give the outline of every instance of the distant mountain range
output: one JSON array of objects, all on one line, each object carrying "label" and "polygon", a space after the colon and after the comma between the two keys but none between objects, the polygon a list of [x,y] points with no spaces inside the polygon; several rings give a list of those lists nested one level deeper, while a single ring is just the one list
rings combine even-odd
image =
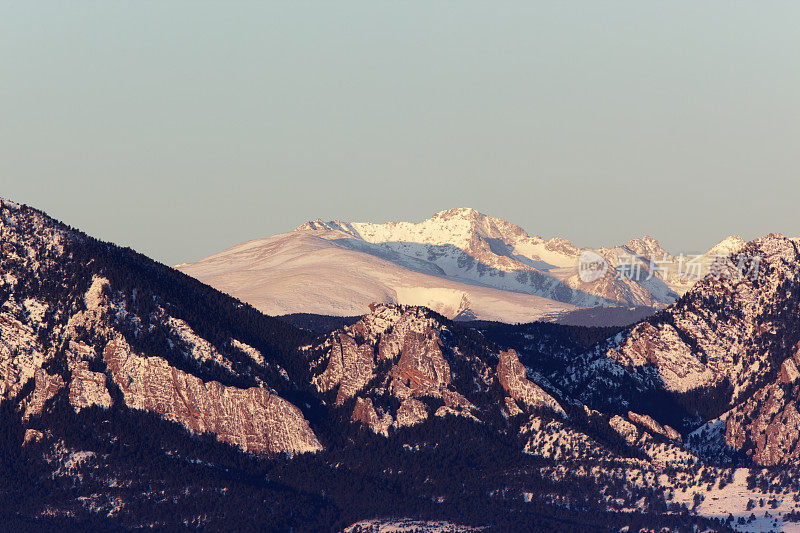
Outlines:
[{"label": "distant mountain range", "polygon": [[[625,324],[643,315],[643,308],[659,309],[673,302],[696,281],[678,268],[679,259],[665,251],[655,239],[645,236],[620,245],[593,250],[608,264],[608,271],[599,279],[587,281],[580,276],[579,267],[583,251],[566,239],[531,236],[518,226],[464,207],[440,212],[421,222],[358,223],[311,220],[292,232],[243,243],[199,261],[175,266],[181,271],[249,303],[267,314],[311,313],[341,316],[362,315],[372,302],[426,306],[450,318],[461,320],[481,319],[513,323],[537,320],[565,320],[579,323],[586,314],[579,309],[600,306],[632,307],[631,314],[616,312],[615,318]],[[691,262],[706,269],[715,255],[728,255],[745,244],[740,237],[729,237]],[[618,275],[623,268],[636,271],[636,276]]]}]

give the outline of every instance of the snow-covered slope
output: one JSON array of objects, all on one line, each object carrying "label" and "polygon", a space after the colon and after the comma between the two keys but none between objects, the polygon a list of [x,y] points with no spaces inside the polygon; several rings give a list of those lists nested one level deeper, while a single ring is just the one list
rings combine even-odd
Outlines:
[{"label": "snow-covered slope", "polygon": [[447,316],[516,322],[526,322],[574,309],[571,305],[533,295],[505,291],[458,282],[437,275],[432,266],[425,274],[426,263],[420,262],[417,270],[406,268],[392,261],[356,250],[339,242],[343,235],[340,231],[319,230],[292,232],[241,244],[196,263],[177,266],[180,270],[248,303],[268,314],[277,315],[300,312],[344,316],[354,316],[364,314],[372,302],[426,306]]},{"label": "snow-covered slope", "polygon": [[[672,302],[691,285],[674,273],[649,276],[649,260],[675,259],[648,235],[621,245],[596,251],[609,264],[606,274],[595,280],[582,279],[578,266],[583,251],[564,238],[545,239],[527,234],[520,226],[465,208],[443,211],[422,222],[354,223],[339,221],[309,221],[292,232],[241,244],[195,263],[177,265],[177,269],[249,303],[268,314],[313,313],[344,316],[364,314],[371,302],[427,306],[449,317],[470,318],[516,322],[555,317],[577,307],[614,306],[664,307]],[[616,275],[619,265],[633,260],[645,275],[634,277]]]},{"label": "snow-covered slope", "polygon": [[698,272],[701,276],[710,271],[715,263],[732,254],[737,254],[745,247],[746,243],[743,238],[737,235],[733,235],[726,238],[702,254],[676,258],[673,264],[668,268],[667,281],[671,289],[682,295],[697,282]]},{"label": "snow-covered slope", "polygon": [[[745,452],[761,465],[769,466],[796,459],[800,454],[800,418],[795,407],[800,391],[796,385],[800,360],[800,307],[800,252],[795,241],[777,233],[747,243],[741,250],[744,261],[737,263],[732,259],[718,277],[708,276],[667,309],[572,360],[573,370],[564,373],[563,386],[586,403],[611,409],[627,406],[643,408],[645,402],[650,401],[649,409],[680,427],[694,430],[703,422],[711,421],[702,433],[708,433],[723,420],[727,426],[719,447]],[[675,405],[667,403],[669,398],[677,401]]]},{"label": "snow-covered slope", "polygon": [[[662,283],[663,291],[648,290],[642,283],[624,278],[619,279],[610,274],[604,279],[589,283],[582,281],[578,275],[578,266],[581,250],[567,240],[560,238],[546,240],[538,236],[530,236],[520,227],[503,220],[485,215],[467,207],[439,212],[419,223],[391,222],[383,224],[312,221],[300,226],[296,232],[342,232],[348,236],[336,240],[344,246],[390,260],[413,270],[429,272],[465,283],[536,295],[562,302],[580,306],[590,306],[615,304],[661,306],[672,302],[677,296]],[[610,261],[613,266],[619,262]]]}]

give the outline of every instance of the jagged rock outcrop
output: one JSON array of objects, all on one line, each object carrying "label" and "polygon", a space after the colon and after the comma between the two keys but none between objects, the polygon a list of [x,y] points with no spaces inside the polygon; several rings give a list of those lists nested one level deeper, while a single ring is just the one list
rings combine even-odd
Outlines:
[{"label": "jagged rock outcrop", "polygon": [[392,426],[394,421],[390,414],[384,413],[382,417],[379,417],[374,408],[371,398],[358,398],[355,404],[351,420],[355,422],[360,422],[379,434],[388,435],[388,428]]},{"label": "jagged rock outcrop", "polygon": [[351,398],[365,386],[373,376],[373,371],[375,364],[373,347],[369,345],[358,346],[353,338],[345,333],[338,333],[332,341],[332,349],[327,367],[323,373],[312,381],[320,392],[326,392],[338,386],[338,391],[336,399],[336,405],[340,405],[346,400]]},{"label": "jagged rock outcrop", "polygon": [[[453,358],[460,357],[452,346],[447,346],[442,335],[450,335],[447,327],[431,312],[421,308],[373,304],[370,313],[354,324],[329,335],[323,343],[314,348],[317,354],[312,360],[312,383],[320,393],[336,392],[333,402],[338,407],[349,399],[355,398],[351,420],[367,425],[376,433],[387,434],[388,428],[411,425],[426,420],[431,410],[425,404],[424,399],[428,398],[445,403],[434,410],[436,416],[463,416],[474,419],[478,408],[459,389],[454,381]],[[490,367],[475,358],[472,363],[479,366],[475,376],[462,376],[471,383],[482,383],[481,387],[488,387],[492,379]]]},{"label": "jagged rock outcrop", "polygon": [[800,376],[800,371],[797,369],[800,364],[800,351],[796,351],[794,356],[785,360],[782,364],[779,373],[779,379],[781,383],[788,385],[796,382]]},{"label": "jagged rock outcrop", "polygon": [[525,368],[519,360],[516,350],[500,351],[497,369],[497,378],[502,388],[508,393],[510,397],[530,408],[543,407],[551,409],[557,413],[566,416],[565,412],[555,399],[526,377]]},{"label": "jagged rock outcrop", "polygon": [[506,411],[509,416],[516,416],[523,413],[523,412],[519,407],[514,399],[510,397],[505,397],[504,400],[506,408]]},{"label": "jagged rock outcrop", "polygon": [[441,340],[435,330],[429,328],[422,332],[408,331],[405,336],[400,358],[396,365],[392,369],[392,386],[397,396],[403,398],[415,394],[420,395],[441,396],[442,388],[450,384],[451,379],[450,368],[441,351]]},{"label": "jagged rock outcrop", "polygon": [[[0,373],[0,401],[17,400],[24,420],[42,414],[47,401],[63,394],[77,413],[91,406],[111,407],[113,403],[109,381],[122,390],[125,406],[156,413],[193,431],[214,433],[221,440],[250,451],[295,453],[321,449],[321,445],[299,409],[275,392],[298,388],[283,367],[303,334],[280,321],[262,315],[236,301],[128,249],[101,242],[53,220],[35,209],[0,200]],[[27,383],[33,390],[19,398]]]},{"label": "jagged rock outcrop", "polygon": [[422,402],[413,398],[407,398],[402,403],[397,412],[397,418],[396,423],[398,427],[409,426],[414,425],[425,420],[428,416],[428,407]]},{"label": "jagged rock outcrop", "polygon": [[106,377],[104,373],[90,371],[88,362],[82,361],[72,369],[72,377],[69,387],[69,402],[77,412],[84,408],[96,405],[106,408],[113,406],[113,401],[106,386]]},{"label": "jagged rock outcrop", "polygon": [[[453,331],[454,326],[429,311],[421,308],[373,304],[370,313],[352,325],[329,335],[324,342],[315,347],[311,359],[312,382],[320,392],[329,394],[337,407],[352,396],[355,400],[350,420],[369,426],[376,433],[387,434],[389,427],[398,428],[423,422],[432,414],[437,417],[460,416],[481,423],[491,411],[511,418],[537,407],[549,409],[562,416],[567,416],[559,403],[539,386],[527,378],[525,369],[514,351],[500,352],[491,345],[482,345],[478,351],[482,356],[463,354],[457,339],[462,333]],[[507,392],[503,404],[498,406],[488,391],[498,386]],[[352,395],[342,396],[342,390],[350,391]]]},{"label": "jagged rock outcrop", "polygon": [[671,440],[676,441],[681,441],[682,439],[681,434],[676,430],[670,426],[665,424],[663,427],[666,433],[666,437]]},{"label": "jagged rock outcrop", "polygon": [[[69,390],[68,398],[70,403],[78,413],[83,408],[93,405],[98,405],[108,408],[113,404],[112,399],[106,387],[106,376],[101,373],[89,371],[87,362],[83,361],[76,364],[71,372],[72,376],[68,386]],[[35,370],[34,381],[34,389],[22,402],[20,406],[25,420],[32,416],[41,414],[47,401],[54,397],[67,386],[59,374],[51,375],[41,368]]]},{"label": "jagged rock outcrop", "polygon": [[609,421],[609,425],[621,436],[630,444],[632,445],[636,443],[639,437],[639,433],[635,425],[629,422],[620,416],[615,414]]},{"label": "jagged rock outcrop", "polygon": [[23,413],[23,420],[35,415],[41,414],[45,404],[48,400],[54,397],[65,385],[64,381],[60,375],[50,375],[44,369],[40,368],[35,371],[35,385],[34,389],[23,401],[20,407]]},{"label": "jagged rock outcrop", "polygon": [[728,416],[725,431],[725,443],[733,449],[744,451],[756,464],[764,466],[795,464],[800,458],[800,414],[797,409],[800,404],[800,386],[796,385],[790,387],[780,383],[776,383],[761,389],[746,402],[733,410]]},{"label": "jagged rock outcrop", "polygon": [[23,446],[33,443],[41,441],[45,436],[43,432],[33,429],[27,429],[24,435],[23,440]]},{"label": "jagged rock outcrop", "polygon": [[[774,367],[777,349],[781,344],[797,342],[795,329],[784,326],[800,317],[796,302],[800,296],[800,287],[797,282],[800,264],[797,246],[792,240],[776,234],[750,242],[741,251],[741,256],[734,256],[725,263],[720,263],[716,273],[702,280],[678,302],[663,313],[662,318],[637,325],[618,346],[608,351],[607,356],[627,367],[649,367],[654,371],[653,378],[661,381],[667,390],[681,392],[714,385],[727,378],[731,381],[738,393],[743,393],[752,387]],[[772,337],[776,334],[784,337],[775,342]]]},{"label": "jagged rock outcrop", "polygon": [[794,464],[800,457],[800,386],[797,367],[800,362],[800,350],[796,349],[794,355],[783,362],[776,380],[772,383],[761,388],[746,401],[725,414],[725,425],[724,440],[726,445],[735,450],[742,451],[752,459],[754,463],[765,466]]},{"label": "jagged rock outcrop", "polygon": [[[718,263],[715,272],[699,282],[677,302],[665,310],[574,358],[567,369],[554,384],[583,403],[602,410],[615,411],[621,408],[642,412],[646,403],[650,414],[662,425],[666,422],[682,432],[689,433],[749,398],[778,372],[790,380],[794,370],[788,362],[783,366],[788,351],[800,341],[800,257],[795,240],[773,234],[749,243],[727,259]],[[660,395],[664,400],[653,402],[654,395]],[[668,435],[676,436],[664,428]]]},{"label": "jagged rock outcrop", "polygon": [[632,422],[641,426],[642,426],[652,433],[657,434],[672,440],[680,440],[681,438],[680,433],[668,425],[661,425],[651,417],[647,415],[638,414],[630,410],[627,414],[628,419]]},{"label": "jagged rock outcrop", "polygon": [[741,247],[734,241],[735,254],[716,263],[711,274],[698,283],[677,302],[659,314],[576,358],[560,384],[567,392],[574,391],[581,401],[599,408],[636,407],[640,402],[659,394],[667,401],[674,399],[672,405],[649,402],[650,416],[630,412],[629,419],[653,434],[660,434],[675,442],[681,438],[679,432],[665,423],[667,418],[691,436],[690,448],[717,460],[732,460],[740,452],[757,464],[767,466],[790,464],[800,456],[800,419],[798,409],[800,370],[800,253],[797,240],[772,234]]},{"label": "jagged rock outcrop", "polygon": [[154,412],[169,420],[177,421],[194,432],[215,434],[218,439],[238,446],[246,451],[298,453],[322,450],[321,444],[298,408],[267,389],[256,387],[245,389],[224,386],[217,382],[204,382],[198,378],[170,366],[165,360],[158,357],[145,358],[135,355],[125,341],[118,338],[106,346],[103,357],[114,382],[121,389],[126,405],[132,408]]},{"label": "jagged rock outcrop", "polygon": [[19,321],[15,316],[22,312],[22,307],[12,300],[8,300],[0,309],[0,354],[0,401],[17,396],[28,380],[33,378],[37,370],[43,364],[45,357],[37,343],[34,330],[30,326]]},{"label": "jagged rock outcrop", "polygon": [[[320,443],[299,410],[266,385],[292,386],[290,378],[276,361],[267,361],[260,350],[237,339],[270,348],[269,335],[240,324],[260,322],[281,332],[287,326],[268,317],[256,316],[233,300],[187,280],[180,275],[137,254],[95,240],[61,224],[32,209],[0,200],[0,233],[3,249],[0,261],[0,402],[16,397],[32,378],[34,388],[19,404],[23,419],[41,414],[46,402],[63,391],[77,413],[90,406],[112,407],[113,401],[106,380],[111,379],[122,391],[126,406],[150,411],[180,423],[191,431],[215,433],[220,440],[249,451],[296,453],[321,449]],[[209,328],[195,306],[220,309],[220,322]],[[206,372],[223,380],[259,385],[250,388],[229,386],[201,377]],[[134,354],[124,337],[147,351],[144,355]],[[109,376],[102,371],[101,352]],[[169,363],[177,358],[182,370]]]}]

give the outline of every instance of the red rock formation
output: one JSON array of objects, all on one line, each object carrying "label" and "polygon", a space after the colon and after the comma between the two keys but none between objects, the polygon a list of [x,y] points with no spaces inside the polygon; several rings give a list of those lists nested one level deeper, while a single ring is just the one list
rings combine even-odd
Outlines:
[{"label": "red rock formation", "polygon": [[106,345],[103,356],[114,382],[120,387],[127,406],[156,413],[169,420],[173,420],[198,433],[212,432],[219,440],[233,444],[250,452],[297,453],[322,450],[321,445],[300,411],[295,406],[264,388],[241,389],[224,386],[217,382],[205,382],[168,365],[164,359],[157,357],[144,358],[133,354],[125,341],[119,338]]},{"label": "red rock formation", "polygon": [[[453,378],[438,328],[442,327],[428,311],[421,308],[407,308],[381,304],[371,305],[371,313],[352,325],[330,335],[322,346],[324,353],[312,366],[323,371],[312,378],[312,382],[321,393],[337,389],[336,405],[341,405],[348,399],[355,397],[356,402],[351,419],[366,425],[376,432],[386,434],[389,427],[413,424],[428,418],[428,409],[415,398],[426,397],[442,398],[445,405],[436,410],[439,417],[449,414],[474,417],[475,406],[451,386]],[[394,414],[389,397],[400,400],[405,405]],[[372,381],[374,386],[366,387]]]},{"label": "red rock formation", "polygon": [[374,432],[379,434],[388,435],[388,428],[392,425],[394,421],[389,413],[384,413],[383,417],[379,418],[374,408],[373,401],[369,398],[358,398],[351,418],[352,421],[360,422],[368,427]]},{"label": "red rock formation", "polygon": [[425,404],[422,402],[413,398],[409,398],[404,400],[397,412],[397,426],[400,427],[413,425],[423,421],[428,418],[428,410]]},{"label": "red rock formation", "polygon": [[796,352],[793,358],[789,358],[784,361],[779,372],[780,383],[789,384],[796,382],[800,376],[800,372],[797,367],[800,366],[800,352]]},{"label": "red rock formation", "polygon": [[758,390],[748,401],[732,410],[727,419],[725,437],[726,444],[735,449],[744,450],[757,465],[768,466],[795,464],[800,458],[800,414],[797,409],[800,404],[800,384],[790,385],[777,382]]},{"label": "red rock formation", "polygon": [[378,422],[378,418],[371,399],[367,398],[366,399],[358,398],[354,407],[353,413],[351,417],[351,421],[358,421],[371,427]]},{"label": "red rock formation", "polygon": [[534,383],[527,379],[525,367],[520,363],[516,350],[500,351],[497,372],[498,380],[502,388],[515,400],[529,407],[547,407],[560,414],[566,415],[558,402]]},{"label": "red rock formation", "polygon": [[647,415],[643,415],[630,411],[629,411],[627,415],[630,421],[644,427],[652,433],[658,434],[672,440],[680,441],[681,439],[680,433],[668,425],[663,426],[657,422],[651,417]]},{"label": "red rock formation", "polygon": [[34,415],[41,414],[44,407],[45,402],[55,396],[65,385],[63,380],[60,375],[50,375],[44,369],[38,368],[35,373],[35,387],[32,393],[26,397],[21,406],[24,420]]},{"label": "red rock formation", "polygon": [[504,402],[505,400],[506,410],[509,416],[516,416],[523,413],[523,412],[519,407],[515,401],[515,400],[510,397],[505,397]]},{"label": "red rock formation", "polygon": [[88,369],[88,362],[81,361],[72,369],[72,378],[69,388],[69,401],[78,413],[82,409],[94,405],[98,405],[105,408],[109,408],[113,405],[113,401],[106,386],[106,377],[104,373],[93,372]]},{"label": "red rock formation", "polygon": [[439,389],[450,384],[451,379],[450,368],[441,351],[441,341],[438,335],[434,330],[429,329],[424,333],[419,333],[412,331],[407,332],[404,339],[400,360],[392,369],[393,382],[399,382],[394,386],[397,390],[405,387],[419,394],[440,395]]},{"label": "red rock formation", "polygon": [[23,440],[23,446],[29,444],[33,442],[38,442],[44,438],[44,433],[37,430],[31,429],[27,429],[24,435]]},{"label": "red rock formation", "polygon": [[0,311],[0,401],[17,396],[26,382],[34,376],[37,368],[41,366],[44,357],[37,345],[35,332],[32,328],[20,322],[11,313],[20,309],[18,306],[10,306],[7,302]]},{"label": "red rock formation", "polygon": [[359,347],[352,337],[344,333],[339,333],[334,338],[328,365],[323,374],[315,380],[318,390],[325,392],[339,386],[335,405],[340,405],[357,394],[370,380],[373,376],[373,370],[375,365],[372,345],[365,344]]},{"label": "red rock formation", "polygon": [[615,414],[609,421],[609,425],[621,436],[625,439],[627,443],[632,445],[635,444],[639,437],[639,433],[635,425],[629,422],[620,416]]},{"label": "red rock formation", "polygon": [[794,464],[800,457],[800,414],[797,409],[800,404],[800,373],[797,368],[800,364],[800,343],[792,357],[788,358],[781,364],[776,381],[761,388],[745,401],[729,411],[726,415],[725,442],[729,447],[743,451],[749,455],[756,464],[767,466]]}]

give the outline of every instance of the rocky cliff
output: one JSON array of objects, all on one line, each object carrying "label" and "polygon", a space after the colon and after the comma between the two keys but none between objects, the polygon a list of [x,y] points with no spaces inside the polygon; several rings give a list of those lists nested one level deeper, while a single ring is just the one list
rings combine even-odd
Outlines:
[{"label": "rocky cliff", "polygon": [[[152,412],[179,423],[192,432],[213,434],[220,440],[254,453],[297,453],[321,450],[322,446],[300,410],[279,395],[278,389],[290,390],[295,386],[278,359],[263,357],[266,349],[281,354],[284,365],[292,361],[274,346],[282,341],[265,337],[272,328],[289,338],[299,333],[244,306],[144,257],[97,241],[62,225],[33,209],[3,201],[0,205],[0,234],[3,252],[0,261],[0,404],[10,398],[20,402],[20,416],[26,421],[43,413],[50,401],[63,394],[76,412],[92,407],[111,408],[114,404],[111,388],[119,389],[126,407]],[[214,324],[204,323],[204,317],[214,317]],[[250,323],[255,329],[242,329]]]},{"label": "rocky cliff", "polygon": [[783,362],[774,382],[761,388],[749,398],[725,415],[725,425],[724,442],[729,447],[743,452],[757,464],[768,466],[796,464],[800,456],[800,375],[797,368],[800,363],[800,351],[796,351],[794,355]]},{"label": "rocky cliff", "polygon": [[115,384],[121,389],[127,407],[156,413],[169,420],[178,422],[193,432],[214,434],[219,440],[236,445],[246,451],[259,452],[285,452],[290,454],[320,450],[322,447],[299,409],[264,387],[253,387],[246,389],[227,387],[215,381],[207,382],[170,366],[164,359],[157,357],[145,358],[134,354],[124,339],[119,338],[108,343],[103,352],[103,359]]},{"label": "rocky cliff", "polygon": [[[310,359],[312,382],[318,391],[340,406],[353,398],[351,420],[365,424],[377,433],[386,434],[391,427],[398,428],[419,423],[431,416],[461,416],[477,421],[487,420],[501,411],[514,415],[537,408],[543,408],[565,416],[564,411],[554,398],[526,376],[526,370],[513,351],[500,351],[487,344],[480,344],[481,355],[468,355],[465,350],[463,333],[457,331],[457,326],[426,309],[379,304],[372,306],[371,312],[355,324],[333,333],[311,349]],[[498,404],[491,392],[495,388],[507,396]]]},{"label": "rocky cliff", "polygon": [[565,414],[562,408],[555,399],[544,391],[538,385],[527,379],[525,368],[520,362],[515,350],[511,349],[507,351],[500,351],[497,369],[497,378],[500,385],[509,396],[505,401],[507,406],[511,412],[515,411],[512,405],[516,402],[530,408],[545,407],[563,415]]},{"label": "rocky cliff", "polygon": [[[644,403],[652,410],[651,422],[638,416],[629,419],[669,438],[676,437],[673,429],[664,424],[664,418],[683,411],[683,418],[670,418],[680,429],[695,433],[695,440],[716,440],[717,454],[744,453],[757,464],[774,465],[793,461],[798,451],[797,387],[798,367],[797,350],[800,334],[800,257],[795,240],[775,234],[750,242],[717,266],[719,270],[698,283],[676,303],[660,313],[575,359],[561,381],[563,387],[587,404],[606,409],[640,409]],[[696,449],[709,447],[693,442]],[[722,432],[710,428],[725,427]]]},{"label": "rocky cliff", "polygon": [[[386,433],[388,427],[399,427],[416,424],[429,416],[429,409],[419,398],[437,399],[453,414],[469,415],[475,407],[453,387],[451,369],[443,350],[442,325],[433,313],[421,308],[405,308],[388,305],[373,305],[370,313],[353,325],[333,333],[312,351],[312,383],[321,394],[336,390],[334,402],[338,406],[355,397],[352,419],[366,424],[377,433]],[[442,417],[447,411],[437,411]]]}]

